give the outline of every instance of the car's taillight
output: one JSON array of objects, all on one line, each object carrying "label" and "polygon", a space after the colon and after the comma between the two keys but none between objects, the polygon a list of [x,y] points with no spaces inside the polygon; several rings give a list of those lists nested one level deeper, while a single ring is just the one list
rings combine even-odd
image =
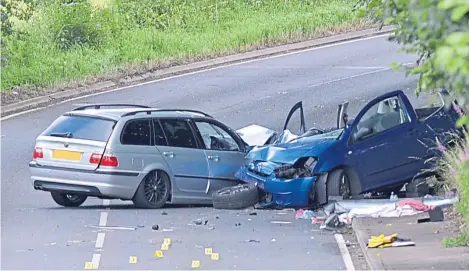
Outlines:
[{"label": "car's taillight", "polygon": [[98,153],[93,153],[90,157],[89,162],[92,164],[99,164],[102,166],[117,167],[118,165],[118,160],[116,156],[110,153],[106,153],[102,154]]},{"label": "car's taillight", "polygon": [[97,153],[93,153],[90,158],[89,161],[92,164],[99,164],[99,163],[101,159],[102,154]]},{"label": "car's taillight", "polygon": [[43,158],[43,152],[42,148],[36,147],[35,148],[33,154],[33,159]]}]

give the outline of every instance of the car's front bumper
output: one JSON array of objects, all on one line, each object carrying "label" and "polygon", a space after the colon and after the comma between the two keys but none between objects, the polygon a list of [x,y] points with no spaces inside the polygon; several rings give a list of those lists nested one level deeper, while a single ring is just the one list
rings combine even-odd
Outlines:
[{"label": "car's front bumper", "polygon": [[278,179],[272,174],[269,176],[261,176],[248,170],[248,166],[242,166],[235,175],[241,181],[255,185],[266,193],[271,194],[271,200],[262,204],[264,207],[275,205],[285,207],[305,207],[309,205],[310,193],[315,193],[315,182],[318,180],[317,176],[297,178],[293,179]]},{"label": "car's front bumper", "polygon": [[142,178],[140,173],[135,172],[129,172],[96,170],[92,171],[84,170],[79,170],[70,168],[50,167],[42,166],[33,160],[29,166],[34,189],[44,191],[56,191],[66,193],[73,193],[106,198],[128,199],[132,198]]}]

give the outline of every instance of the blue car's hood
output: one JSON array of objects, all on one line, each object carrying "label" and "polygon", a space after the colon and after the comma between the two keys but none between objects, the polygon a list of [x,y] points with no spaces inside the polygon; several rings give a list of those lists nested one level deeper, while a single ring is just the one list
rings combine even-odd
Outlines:
[{"label": "blue car's hood", "polygon": [[266,161],[284,164],[294,164],[299,158],[307,156],[316,156],[323,151],[336,142],[337,137],[340,131],[334,131],[334,132],[297,139],[290,143],[284,143],[259,147],[254,147],[245,157],[252,161]]}]

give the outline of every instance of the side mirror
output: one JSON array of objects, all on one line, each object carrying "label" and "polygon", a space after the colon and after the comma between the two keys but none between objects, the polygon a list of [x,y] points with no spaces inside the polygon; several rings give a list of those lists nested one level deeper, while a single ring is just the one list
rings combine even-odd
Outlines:
[{"label": "side mirror", "polygon": [[371,134],[372,134],[372,129],[368,128],[369,127],[365,127],[360,129],[359,129],[357,133],[356,133],[354,137],[354,141],[358,141],[362,139]]}]

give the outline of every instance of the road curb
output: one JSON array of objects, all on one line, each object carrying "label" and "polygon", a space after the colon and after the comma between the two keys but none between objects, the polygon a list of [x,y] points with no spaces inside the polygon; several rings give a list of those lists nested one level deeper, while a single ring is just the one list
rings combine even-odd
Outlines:
[{"label": "road curb", "polygon": [[352,222],[352,227],[357,237],[358,242],[363,253],[365,255],[365,259],[367,263],[370,268],[370,270],[385,270],[384,265],[380,262],[382,261],[374,261],[368,253],[367,242],[368,238],[368,234],[362,230],[360,229],[359,225],[357,225],[359,218],[355,218]]},{"label": "road curb", "polygon": [[284,54],[347,41],[391,33],[395,28],[392,26],[386,26],[379,30],[373,28],[336,35],[307,41],[284,45],[216,58],[184,65],[170,67],[134,76],[128,80],[124,78],[120,79],[103,81],[92,85],[56,92],[51,94],[1,106],[1,113],[2,117],[25,111],[34,109],[91,94],[127,88],[140,83],[151,83],[156,80],[172,76],[214,68],[220,66],[226,65]]}]

